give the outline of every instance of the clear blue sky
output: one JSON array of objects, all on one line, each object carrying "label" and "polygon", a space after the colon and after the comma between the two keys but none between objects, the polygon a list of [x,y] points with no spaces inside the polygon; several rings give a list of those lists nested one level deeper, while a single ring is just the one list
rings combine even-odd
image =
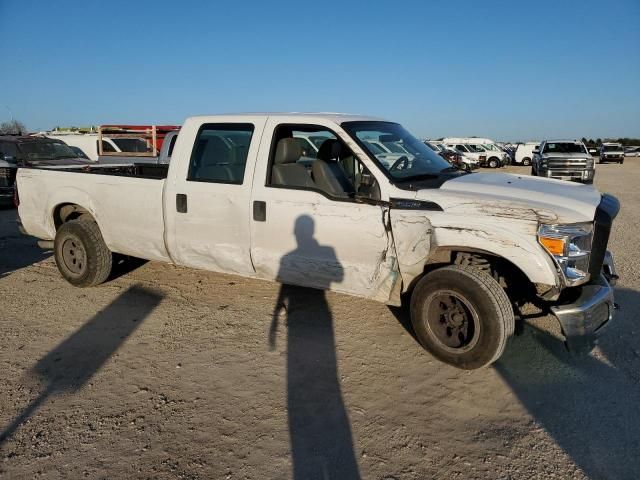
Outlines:
[{"label": "clear blue sky", "polygon": [[376,115],[401,122],[418,136],[475,135],[509,140],[560,137],[640,136],[640,1],[418,1],[228,1],[54,1],[0,0],[0,121],[10,117],[8,108],[31,129],[43,129],[58,125],[82,125],[108,123],[178,123],[193,114],[256,111],[335,111]]}]

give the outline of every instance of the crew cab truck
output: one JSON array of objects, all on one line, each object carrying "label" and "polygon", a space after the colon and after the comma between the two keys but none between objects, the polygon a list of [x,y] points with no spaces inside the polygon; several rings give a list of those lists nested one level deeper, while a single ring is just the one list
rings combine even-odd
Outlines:
[{"label": "crew cab truck", "polygon": [[[620,207],[616,199],[589,186],[508,174],[470,174],[454,168],[398,124],[369,117],[334,114],[254,114],[191,117],[182,126],[169,165],[92,166],[61,170],[26,168],[18,172],[19,214],[25,232],[52,244],[58,269],[67,282],[80,287],[99,285],[109,277],[114,253],[214,271],[339,292],[396,305],[408,299],[412,324],[421,344],[442,361],[463,369],[479,368],[498,360],[515,328],[513,303],[524,289],[554,312],[569,343],[590,341],[614,315],[612,282],[616,279],[612,256],[606,249],[612,222]],[[389,163],[378,158],[365,139],[387,135],[396,139],[410,153]],[[325,137],[313,162],[301,162],[302,148],[297,140],[303,133]]]},{"label": "crew cab truck", "polygon": [[614,162],[621,164],[625,163],[624,162],[625,154],[624,148],[622,144],[616,143],[603,143],[600,150],[599,163]]},{"label": "crew cab truck", "polygon": [[589,153],[585,145],[580,140],[544,140],[538,147],[533,149],[532,169],[531,174],[535,176],[580,182],[589,184],[593,183],[595,172],[595,166],[593,157]]}]

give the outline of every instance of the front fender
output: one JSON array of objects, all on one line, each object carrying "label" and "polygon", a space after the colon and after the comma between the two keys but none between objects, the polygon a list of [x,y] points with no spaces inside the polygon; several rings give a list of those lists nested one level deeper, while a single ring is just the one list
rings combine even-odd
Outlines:
[{"label": "front fender", "polygon": [[530,222],[509,221],[501,219],[499,226],[494,217],[491,221],[485,221],[481,218],[473,220],[457,221],[449,216],[436,223],[433,219],[433,242],[434,248],[467,249],[482,251],[506,259],[520,269],[533,284],[542,284],[561,288],[561,280],[553,260],[538,242],[536,237],[537,225]]}]

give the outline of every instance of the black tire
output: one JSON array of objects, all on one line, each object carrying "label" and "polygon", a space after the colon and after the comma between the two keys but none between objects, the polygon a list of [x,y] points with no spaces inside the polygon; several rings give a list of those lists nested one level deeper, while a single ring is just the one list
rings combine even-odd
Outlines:
[{"label": "black tire", "polygon": [[531,172],[531,176],[537,176],[537,174],[534,167],[532,165]]},{"label": "black tire", "polygon": [[530,166],[531,164],[531,159],[527,157],[525,157],[524,159],[523,157],[522,164],[525,166]]},{"label": "black tire", "polygon": [[619,163],[619,164],[623,164],[624,162],[624,160],[620,160]]},{"label": "black tire", "polygon": [[410,310],[412,324],[417,337],[424,348],[441,361],[458,368],[469,370],[480,368],[489,365],[497,360],[504,351],[508,338],[514,333],[515,319],[512,306],[506,293],[495,279],[488,274],[470,266],[451,265],[430,272],[419,281],[411,296]]},{"label": "black tire", "polygon": [[58,229],[54,243],[54,251],[56,264],[62,276],[71,284],[78,287],[91,287],[102,283],[110,276],[113,261],[112,254],[106,246],[97,223],[91,219],[76,219],[65,223]]},{"label": "black tire", "polygon": [[499,159],[493,157],[488,160],[488,166],[491,168],[499,168],[497,167],[501,164],[500,163]]}]

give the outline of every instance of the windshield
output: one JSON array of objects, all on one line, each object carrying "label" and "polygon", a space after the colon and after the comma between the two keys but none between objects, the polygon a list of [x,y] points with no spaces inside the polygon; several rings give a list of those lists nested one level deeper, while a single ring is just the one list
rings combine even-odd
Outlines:
[{"label": "windshield", "polygon": [[55,160],[69,158],[77,158],[78,156],[69,146],[62,142],[46,141],[31,141],[20,144],[20,148],[28,159],[33,160]]},{"label": "windshield", "polygon": [[622,151],[622,146],[618,145],[603,145],[603,151],[607,152],[614,151]]},{"label": "windshield", "polygon": [[144,139],[138,138],[113,138],[111,139],[122,152],[131,152],[142,153],[151,152],[151,147],[149,147]]},{"label": "windshield", "polygon": [[[346,122],[341,125],[351,135],[366,152],[380,164],[389,175],[397,180],[404,180],[415,179],[419,177],[433,177],[444,171],[448,171],[456,167],[451,167],[449,163],[409,133],[401,126],[395,123],[372,121]],[[379,152],[378,149],[374,149],[371,142],[379,142],[385,145],[391,143],[399,145],[405,153],[392,154]]]},{"label": "windshield", "polygon": [[567,142],[561,143],[549,143],[545,144],[544,148],[543,153],[588,153],[585,148],[581,143]]}]

